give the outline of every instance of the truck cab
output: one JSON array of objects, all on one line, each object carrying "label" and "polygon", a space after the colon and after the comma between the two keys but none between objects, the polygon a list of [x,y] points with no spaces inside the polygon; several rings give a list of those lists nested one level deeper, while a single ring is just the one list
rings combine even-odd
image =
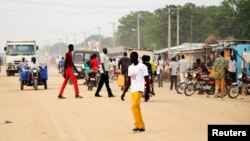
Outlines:
[{"label": "truck cab", "polygon": [[35,41],[7,41],[5,48],[4,46],[5,53],[5,57],[4,59],[6,71],[7,76],[14,76],[16,72],[17,74],[18,72],[18,66],[21,61],[23,57],[25,58],[26,62],[30,62],[31,58],[32,57],[36,57],[36,53],[38,49],[38,46],[37,46]]}]

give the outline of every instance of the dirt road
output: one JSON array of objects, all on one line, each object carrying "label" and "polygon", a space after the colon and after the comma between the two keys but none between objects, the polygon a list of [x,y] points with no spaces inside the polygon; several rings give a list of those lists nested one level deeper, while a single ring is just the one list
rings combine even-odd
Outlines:
[{"label": "dirt road", "polygon": [[126,94],[125,101],[120,100],[121,92],[115,83],[111,84],[112,91],[117,96],[109,99],[105,88],[100,92],[103,97],[99,98],[94,97],[94,93],[96,88],[92,91],[87,91],[86,86],[82,85],[82,81],[78,81],[79,83],[80,94],[85,98],[75,100],[73,86],[67,86],[63,95],[68,98],[64,100],[56,99],[63,80],[61,76],[53,67],[49,67],[49,74],[48,89],[44,91],[43,86],[39,86],[39,90],[35,91],[30,87],[25,87],[21,92],[17,75],[13,77],[7,77],[3,69],[0,75],[0,141],[119,141],[198,141],[207,141],[207,128],[208,124],[250,124],[250,96],[241,96],[236,99],[231,99],[227,97],[222,99],[211,97],[208,98],[204,95],[194,95],[190,97],[178,94],[174,91],[170,91],[168,84],[164,84],[164,88],[156,88],[156,95],[148,102],[141,101],[142,114],[146,125],[146,131],[142,133],[132,133],[133,123],[132,114],[130,108],[130,93]]}]

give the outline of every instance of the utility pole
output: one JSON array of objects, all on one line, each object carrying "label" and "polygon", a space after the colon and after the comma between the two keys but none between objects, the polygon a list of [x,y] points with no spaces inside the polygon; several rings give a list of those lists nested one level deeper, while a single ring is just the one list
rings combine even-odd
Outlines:
[{"label": "utility pole", "polygon": [[74,45],[76,49],[76,33],[73,33],[74,39]]},{"label": "utility pole", "polygon": [[82,32],[84,39],[84,43],[83,41],[84,45],[84,49],[86,49],[86,32]]},{"label": "utility pole", "polygon": [[140,14],[138,14],[137,17],[137,41],[138,49],[140,49]]},{"label": "utility pole", "polygon": [[98,41],[100,44],[101,38],[100,40],[101,28],[100,26],[96,28],[98,28]]},{"label": "utility pole", "polygon": [[56,39],[53,39],[53,44],[54,42],[53,47],[53,55],[56,56],[55,51],[56,53],[55,49],[56,51],[55,47],[56,49]]},{"label": "utility pole", "polygon": [[61,46],[62,42],[62,39],[60,37],[59,42],[60,46],[59,53],[60,58],[62,55],[62,49],[61,48],[62,44]]},{"label": "utility pole", "polygon": [[169,54],[170,54],[171,42],[171,10],[172,9],[168,8],[168,59],[170,57]]},{"label": "utility pole", "polygon": [[68,37],[69,36],[65,35],[65,39],[66,47],[68,44]]},{"label": "utility pole", "polygon": [[179,52],[179,5],[177,8],[177,52]]},{"label": "utility pole", "polygon": [[113,27],[113,34],[112,32],[113,36],[113,48],[115,48],[115,23],[110,23]]},{"label": "utility pole", "polygon": [[98,28],[98,35],[99,33],[98,37],[99,47],[98,49],[100,52],[101,48],[101,27],[100,26],[96,28]]},{"label": "utility pole", "polygon": [[190,27],[191,25],[190,30],[190,51],[189,55],[190,63],[189,61],[191,67],[192,63],[191,62],[192,62],[191,58],[191,54],[192,40],[192,36],[193,32],[192,34],[193,26],[193,15],[191,15],[191,23]]}]

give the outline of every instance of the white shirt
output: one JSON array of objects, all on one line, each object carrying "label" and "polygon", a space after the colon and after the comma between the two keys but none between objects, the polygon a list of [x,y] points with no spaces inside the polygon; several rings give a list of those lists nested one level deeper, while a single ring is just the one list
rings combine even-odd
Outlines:
[{"label": "white shirt", "polygon": [[29,70],[33,70],[31,69],[35,68],[39,69],[39,64],[35,63],[35,64],[32,62],[31,62],[28,64]]},{"label": "white shirt", "polygon": [[179,65],[176,61],[172,61],[171,63],[170,61],[169,69],[171,69],[171,75],[177,75],[178,69],[178,65]]},{"label": "white shirt", "polygon": [[188,71],[188,64],[187,60],[183,59],[181,59],[181,61],[180,59],[178,63],[179,63],[180,72],[182,72],[183,73]]},{"label": "white shirt", "polygon": [[56,58],[55,62],[56,60],[56,65],[58,65],[60,60],[60,58]]},{"label": "white shirt", "polygon": [[236,72],[236,61],[234,59],[233,62],[230,58],[228,61],[228,68],[229,66],[228,71],[231,72]]},{"label": "white shirt", "polygon": [[157,60],[157,74],[160,74],[160,71],[163,70],[164,62],[163,60]]},{"label": "white shirt", "polygon": [[148,76],[148,73],[147,66],[141,63],[139,63],[136,65],[133,64],[128,67],[128,76],[130,76],[131,80],[131,92],[137,92],[139,91],[144,92],[145,87],[145,83],[144,76]]},{"label": "white shirt", "polygon": [[113,62],[109,62],[109,70],[114,70],[114,63]]},{"label": "white shirt", "polygon": [[[104,66],[105,71],[109,71],[109,58],[106,54],[102,53],[101,52],[100,59],[101,65],[103,62]],[[100,70],[103,71],[103,69]]]}]

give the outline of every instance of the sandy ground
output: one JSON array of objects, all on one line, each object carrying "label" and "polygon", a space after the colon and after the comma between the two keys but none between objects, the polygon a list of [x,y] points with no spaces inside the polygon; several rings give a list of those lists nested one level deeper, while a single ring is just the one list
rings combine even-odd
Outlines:
[{"label": "sandy ground", "polygon": [[[18,76],[7,77],[3,69],[0,75],[0,141],[119,141],[192,141],[207,141],[207,128],[208,124],[250,124],[250,96],[240,96],[236,99],[231,99],[227,97],[222,99],[211,97],[208,98],[204,95],[200,95],[196,94],[190,97],[178,94],[174,91],[169,91],[169,84],[165,83],[163,88],[156,88],[156,95],[148,102],[141,101],[142,114],[146,125],[146,131],[141,133],[132,133],[133,121],[130,106],[130,93],[126,94],[125,101],[120,100],[121,92],[114,81],[111,85],[112,90],[116,97],[114,98],[108,98],[105,87],[101,92],[102,98],[96,98],[94,95],[96,88],[92,91],[87,91],[86,86],[82,85],[83,81],[79,81],[80,94],[85,98],[75,100],[73,86],[67,85],[64,94],[68,99],[62,100],[56,99],[63,80],[61,76],[53,67],[49,67],[49,74],[48,89],[44,91],[43,86],[39,86],[39,90],[35,91],[30,87],[25,87],[23,91],[20,90]],[[12,123],[6,123],[7,120]]]}]

